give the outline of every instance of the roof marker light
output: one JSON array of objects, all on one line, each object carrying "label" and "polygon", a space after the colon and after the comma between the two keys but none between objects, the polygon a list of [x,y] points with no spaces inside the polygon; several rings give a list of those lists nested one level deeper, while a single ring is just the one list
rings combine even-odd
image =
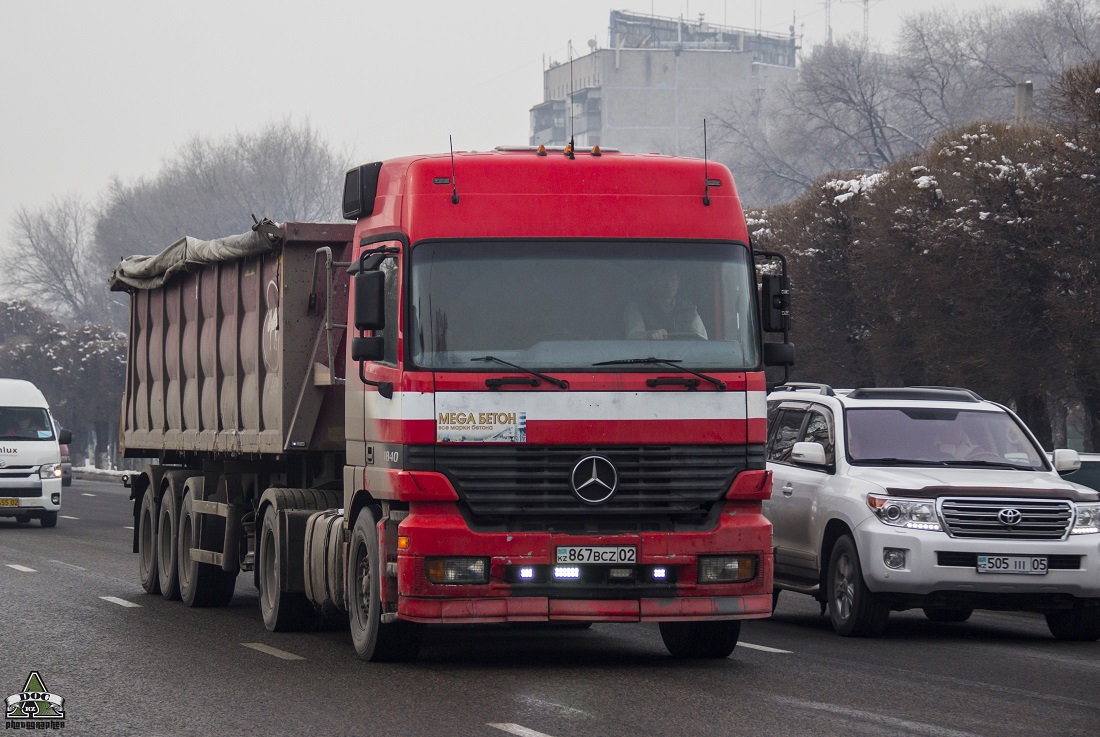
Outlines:
[{"label": "roof marker light", "polygon": [[591,152],[591,156],[598,157],[602,155],[602,152],[599,145],[593,145]]},{"label": "roof marker light", "polygon": [[543,144],[539,144],[537,151],[537,156],[546,156],[547,154],[546,146]]},{"label": "roof marker light", "polygon": [[573,146],[571,142],[565,146],[564,151],[564,156],[572,158],[574,154]]}]

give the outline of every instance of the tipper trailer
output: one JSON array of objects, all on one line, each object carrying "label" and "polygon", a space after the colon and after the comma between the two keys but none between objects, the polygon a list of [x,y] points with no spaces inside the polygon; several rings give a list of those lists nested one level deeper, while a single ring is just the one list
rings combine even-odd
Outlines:
[{"label": "tipper trailer", "polygon": [[[119,441],[128,457],[156,457],[156,462],[129,477],[135,519],[133,544],[144,589],[197,607],[227,604],[240,571],[252,572],[265,625],[272,631],[305,627],[322,617],[347,616],[356,652],[367,661],[415,657],[425,624],[509,622],[656,622],[672,655],[725,658],[736,646],[741,620],[770,615],[772,588],[770,525],[760,510],[772,487],[765,466],[765,364],[789,364],[794,352],[787,343],[764,343],[762,332],[782,329],[784,277],[766,276],[762,312],[745,221],[731,175],[721,164],[663,156],[531,148],[409,157],[364,165],[347,173],[343,210],[356,224],[259,222],[250,233],[212,241],[181,240],[158,256],[124,258],[112,276],[112,288],[131,293],[127,376]],[[661,320],[665,327],[638,333],[639,321]],[[670,280],[677,283],[673,298],[659,293]]]}]

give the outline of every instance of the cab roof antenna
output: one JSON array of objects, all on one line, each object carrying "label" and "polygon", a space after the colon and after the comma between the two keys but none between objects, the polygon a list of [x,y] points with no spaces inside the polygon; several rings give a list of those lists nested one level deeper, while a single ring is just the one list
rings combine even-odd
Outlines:
[{"label": "cab roof antenna", "polygon": [[456,205],[459,204],[459,197],[457,191],[457,183],[455,173],[455,163],[453,145],[453,135],[449,135],[449,142],[451,165],[452,172],[451,176],[452,190],[452,195],[451,202]]},{"label": "cab roof antenna", "polygon": [[574,95],[573,58],[574,51],[570,39],[568,43],[569,65],[570,91],[569,96],[569,108],[570,138],[567,150],[569,159],[575,158],[574,121],[573,99]]},{"label": "cab roof antenna", "polygon": [[707,134],[706,118],[703,119],[704,137],[703,143],[704,145],[704,178],[705,182],[703,202],[704,206],[710,206],[711,203],[709,195],[709,190],[710,182],[708,172]]}]

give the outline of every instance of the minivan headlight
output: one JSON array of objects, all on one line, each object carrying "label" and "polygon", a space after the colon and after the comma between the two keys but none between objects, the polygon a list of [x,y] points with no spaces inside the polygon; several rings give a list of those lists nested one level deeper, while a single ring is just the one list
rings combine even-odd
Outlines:
[{"label": "minivan headlight", "polygon": [[867,502],[879,520],[888,525],[909,529],[931,531],[941,531],[941,526],[936,513],[934,500],[920,499],[909,499],[877,494],[867,494]]},{"label": "minivan headlight", "polygon": [[1071,534],[1083,534],[1100,533],[1100,504],[1076,504],[1076,517],[1073,526],[1071,530]]},{"label": "minivan headlight", "polygon": [[39,469],[39,474],[41,479],[58,478],[62,477],[62,468],[60,464],[44,464]]}]

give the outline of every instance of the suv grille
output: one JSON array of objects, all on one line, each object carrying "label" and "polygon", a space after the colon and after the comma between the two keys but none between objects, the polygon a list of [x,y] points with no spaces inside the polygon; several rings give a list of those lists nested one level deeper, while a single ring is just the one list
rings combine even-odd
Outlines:
[{"label": "suv grille", "polygon": [[[952,537],[980,539],[1022,539],[1053,540],[1062,539],[1067,533],[1073,517],[1072,505],[1067,501],[1026,499],[944,499],[941,503],[941,516],[948,532]],[[1005,522],[1018,516],[1010,513],[1000,514],[1004,510],[1014,510],[1019,513],[1017,522],[1011,525]]]},{"label": "suv grille", "polygon": [[[723,499],[735,476],[744,469],[764,469],[763,446],[635,446],[631,447],[498,445],[492,446],[439,446],[409,447],[407,468],[440,471],[451,480],[474,522],[520,530],[583,528],[604,530],[665,529],[671,524],[701,525],[706,521],[715,503]],[[577,462],[589,455],[603,455],[615,465],[619,480],[615,494],[604,504],[591,505],[581,502],[571,490],[570,475]]]}]

